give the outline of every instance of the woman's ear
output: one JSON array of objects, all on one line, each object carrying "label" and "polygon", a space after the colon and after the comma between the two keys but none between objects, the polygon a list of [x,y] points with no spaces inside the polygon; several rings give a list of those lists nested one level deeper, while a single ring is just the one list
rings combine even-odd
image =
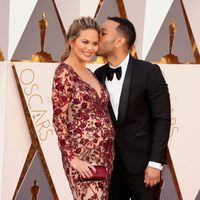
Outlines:
[{"label": "woman's ear", "polygon": [[69,44],[71,48],[72,49],[74,45],[75,41],[76,40],[73,39],[69,40]]}]

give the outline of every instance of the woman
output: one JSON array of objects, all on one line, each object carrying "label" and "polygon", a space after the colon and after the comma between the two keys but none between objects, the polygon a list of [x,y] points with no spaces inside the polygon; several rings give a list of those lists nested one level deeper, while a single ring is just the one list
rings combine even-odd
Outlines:
[{"label": "woman", "polygon": [[[82,18],[75,20],[70,27],[67,36],[67,46],[65,52],[61,58],[61,63],[56,70],[54,78],[52,99],[53,101],[53,112],[54,110],[53,120],[54,126],[57,133],[60,148],[62,156],[63,166],[72,191],[74,199],[79,200],[87,199],[88,200],[97,199],[102,200],[108,198],[108,188],[113,166],[112,166],[114,154],[113,142],[114,138],[114,132],[107,107],[109,99],[108,94],[104,86],[100,84],[94,76],[92,72],[85,67],[86,63],[94,56],[98,49],[99,32],[99,28],[96,22],[91,17],[82,17]],[[80,176],[83,178],[90,178],[96,171],[94,165],[104,165],[108,173],[108,177],[106,179],[99,181],[81,181]]]}]

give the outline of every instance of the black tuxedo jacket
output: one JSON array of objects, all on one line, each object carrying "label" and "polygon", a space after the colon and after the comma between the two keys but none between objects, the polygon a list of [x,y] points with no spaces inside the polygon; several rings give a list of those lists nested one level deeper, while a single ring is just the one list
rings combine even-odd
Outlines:
[{"label": "black tuxedo jacket", "polygon": [[[133,174],[143,173],[149,161],[157,162],[162,164],[166,163],[166,152],[170,128],[170,103],[168,89],[167,85],[158,66],[144,61],[133,59],[130,55],[130,57],[126,73],[122,88],[119,105],[118,121],[116,119],[110,102],[109,105],[109,110],[115,129],[115,140],[116,156],[120,157],[126,170],[130,173]],[[104,84],[105,84],[107,64],[95,70],[96,77]]]}]

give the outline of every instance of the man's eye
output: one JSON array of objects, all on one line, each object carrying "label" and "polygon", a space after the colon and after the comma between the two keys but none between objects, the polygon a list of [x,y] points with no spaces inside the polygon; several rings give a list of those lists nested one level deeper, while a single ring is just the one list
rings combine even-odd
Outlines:
[{"label": "man's eye", "polygon": [[103,35],[107,35],[105,34],[107,33],[101,32],[102,37]]}]

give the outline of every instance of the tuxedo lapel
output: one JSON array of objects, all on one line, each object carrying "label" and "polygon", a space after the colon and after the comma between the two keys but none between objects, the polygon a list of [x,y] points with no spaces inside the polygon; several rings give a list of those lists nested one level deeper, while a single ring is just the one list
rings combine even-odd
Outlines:
[{"label": "tuxedo lapel", "polygon": [[118,115],[118,121],[119,125],[122,123],[125,117],[126,112],[128,104],[129,95],[131,80],[133,72],[134,60],[132,57],[130,57],[129,62],[127,68],[127,69],[124,80],[122,87],[122,89],[120,97],[119,107],[118,112],[119,110]]},{"label": "tuxedo lapel", "polygon": [[106,68],[108,65],[107,63],[103,68],[102,73],[100,77],[101,77],[100,80],[103,85],[105,85],[106,75]]},{"label": "tuxedo lapel", "polygon": [[115,115],[110,101],[109,100],[108,107],[110,115],[111,118],[115,126],[117,122]]},{"label": "tuxedo lapel", "polygon": [[[114,124],[116,124],[117,121],[112,107],[110,100],[109,99],[108,107],[111,118]],[[106,87],[105,83],[106,77],[106,68],[110,66],[107,64],[104,66],[104,69],[101,75],[101,80],[100,80],[102,84]]]}]

